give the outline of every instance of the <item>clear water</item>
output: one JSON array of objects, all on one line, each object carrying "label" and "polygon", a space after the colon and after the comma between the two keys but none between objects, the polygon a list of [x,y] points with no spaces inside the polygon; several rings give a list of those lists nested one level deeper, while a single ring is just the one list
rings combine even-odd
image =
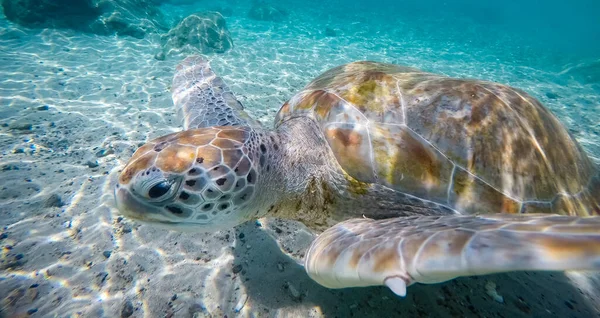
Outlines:
[{"label": "clear water", "polygon": [[[594,316],[600,313],[597,280],[576,275],[537,273],[496,275],[480,278],[463,278],[440,285],[409,287],[408,298],[400,300],[384,288],[329,290],[312,283],[295,260],[282,253],[281,248],[298,258],[313,236],[298,223],[263,220],[262,227],[252,223],[213,235],[170,232],[119,219],[112,202],[112,188],[119,170],[141,142],[181,129],[173,112],[169,90],[174,67],[185,55],[171,56],[163,61],[154,59],[159,43],[156,33],[142,38],[84,33],[70,29],[29,29],[0,17],[0,214],[2,257],[0,264],[0,317],[31,313],[35,316],[111,317],[131,313],[135,317],[295,316],[381,317],[394,315],[446,317],[457,316]],[[172,1],[159,5],[169,25],[196,11],[222,9],[234,42],[234,49],[223,54],[209,54],[214,70],[224,78],[252,115],[268,125],[281,104],[317,75],[331,67],[351,61],[365,59],[409,65],[457,77],[473,77],[505,83],[525,90],[538,98],[559,117],[596,162],[600,162],[600,2],[592,0],[562,1],[507,0],[502,2],[465,1],[350,1],[278,1],[273,4],[290,12],[282,22],[258,21],[247,18],[252,1]],[[505,303],[494,301],[484,287],[493,280]],[[334,30],[337,36],[325,36],[326,27]]]}]

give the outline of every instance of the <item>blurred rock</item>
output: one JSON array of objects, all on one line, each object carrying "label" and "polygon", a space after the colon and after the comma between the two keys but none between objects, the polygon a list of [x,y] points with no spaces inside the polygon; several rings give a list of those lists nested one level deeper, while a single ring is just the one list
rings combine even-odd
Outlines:
[{"label": "blurred rock", "polygon": [[94,160],[88,160],[85,165],[89,167],[90,168],[95,168],[99,166],[99,165],[98,161]]},{"label": "blurred rock", "polygon": [[569,76],[580,82],[585,84],[600,83],[600,59],[585,62],[575,65],[571,65],[565,68],[560,74]]},{"label": "blurred rock", "polygon": [[9,128],[15,130],[20,130],[25,131],[32,130],[33,126],[32,123],[29,122],[25,120],[21,119],[22,120],[17,120],[10,123]]},{"label": "blurred rock", "polygon": [[153,1],[156,3],[166,3],[176,5],[192,5],[197,4],[199,0],[150,0]]},{"label": "blurred rock", "polygon": [[221,13],[223,16],[228,17],[233,15],[233,9],[229,7],[217,6],[210,8],[211,11],[215,11]]},{"label": "blurred rock", "polygon": [[234,274],[236,274],[240,272],[241,270],[242,272],[243,266],[240,264],[233,266],[232,270]]},{"label": "blurred rock", "polygon": [[287,288],[290,294],[294,300],[301,300],[302,296],[302,294],[296,289],[294,285],[293,285],[289,282],[287,282]]},{"label": "blurred rock", "polygon": [[156,54],[155,58],[159,60],[163,59],[171,53],[219,53],[223,53],[229,50],[233,47],[233,42],[226,25],[226,21],[220,13],[216,12],[197,12],[185,18],[165,35],[161,37],[162,51]]},{"label": "blurred rock", "polygon": [[65,205],[65,204],[62,200],[62,198],[57,194],[56,193],[49,195],[44,202],[44,207],[50,208],[55,207],[61,207]]},{"label": "blurred rock", "polygon": [[107,156],[111,154],[114,154],[114,149],[110,148],[106,149],[100,149],[100,150],[96,152],[96,156],[99,157],[103,157]]},{"label": "blurred rock", "polygon": [[333,37],[337,36],[336,31],[334,29],[327,27],[325,30],[324,34],[329,37]]},{"label": "blurred rock", "polygon": [[276,21],[274,22],[282,21],[287,18],[288,14],[285,10],[271,6],[263,1],[254,2],[248,14],[249,18],[256,20],[265,21]]},{"label": "blurred rock", "polygon": [[157,60],[162,61],[166,59],[165,53],[163,52],[159,52],[155,54],[154,58]]},{"label": "blurred rock", "polygon": [[110,35],[114,34],[142,38],[148,33],[154,33],[167,30],[164,18],[157,6],[157,1],[131,0],[80,0],[76,1],[70,0],[0,0],[7,19],[13,22],[29,28],[47,28],[70,29],[82,32],[103,35]]},{"label": "blurred rock", "polygon": [[88,25],[97,19],[101,14],[100,9],[93,4],[91,0],[76,1],[64,0],[2,0],[2,6],[5,14],[8,20],[29,27],[36,28],[50,27],[80,29],[83,25]]},{"label": "blurred rock", "polygon": [[122,318],[126,318],[132,316],[134,311],[134,308],[132,302],[129,300],[127,300],[123,305],[121,312],[121,316]]}]

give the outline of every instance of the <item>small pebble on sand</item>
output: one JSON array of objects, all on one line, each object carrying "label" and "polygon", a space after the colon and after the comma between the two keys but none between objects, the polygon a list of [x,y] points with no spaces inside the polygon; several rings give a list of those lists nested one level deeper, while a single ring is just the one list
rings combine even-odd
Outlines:
[{"label": "small pebble on sand", "polygon": [[124,304],[121,313],[121,317],[124,318],[129,317],[133,315],[134,308],[132,303],[130,302],[132,301],[127,300]]},{"label": "small pebble on sand", "polygon": [[15,130],[32,130],[33,125],[31,123],[22,121],[15,121],[9,125],[9,128]]},{"label": "small pebble on sand", "polygon": [[232,270],[234,274],[236,274],[242,271],[243,268],[241,264],[240,264],[233,266]]},{"label": "small pebble on sand", "polygon": [[88,160],[86,163],[86,165],[90,168],[94,168],[99,166],[99,163],[95,160],[91,161],[93,160]]},{"label": "small pebble on sand", "polygon": [[62,199],[58,194],[54,193],[55,194],[51,194],[46,200],[45,199],[44,206],[48,208],[57,207],[61,207],[65,205],[65,204],[62,200]]},{"label": "small pebble on sand", "polygon": [[288,282],[287,285],[289,292],[293,299],[298,300],[302,299],[301,298],[301,294],[292,284]]}]

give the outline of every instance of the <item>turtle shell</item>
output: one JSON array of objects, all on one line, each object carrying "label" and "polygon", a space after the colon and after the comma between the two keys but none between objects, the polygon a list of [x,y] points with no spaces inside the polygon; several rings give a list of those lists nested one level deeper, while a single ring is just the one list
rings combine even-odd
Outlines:
[{"label": "turtle shell", "polygon": [[585,215],[600,214],[600,175],[594,164],[557,118],[537,100],[521,90],[496,83],[477,80],[459,79],[423,72],[415,68],[366,61],[351,63],[334,68],[320,75],[282,106],[276,118],[276,126],[294,117],[310,117],[318,124],[340,165],[349,176],[361,182],[381,184],[407,194],[445,205],[462,213],[516,213],[535,212]]}]

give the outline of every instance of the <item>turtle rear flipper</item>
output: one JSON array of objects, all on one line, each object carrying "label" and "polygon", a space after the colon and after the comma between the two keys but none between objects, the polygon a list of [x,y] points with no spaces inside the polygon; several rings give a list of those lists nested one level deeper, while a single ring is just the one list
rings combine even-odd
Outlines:
[{"label": "turtle rear flipper", "polygon": [[208,60],[200,56],[189,56],[177,65],[171,88],[173,101],[179,117],[182,121],[184,130],[214,126],[234,126],[243,125],[256,126],[260,125],[245,112],[243,105],[239,102],[221,77],[217,76],[210,67]]},{"label": "turtle rear flipper", "polygon": [[310,277],[325,287],[336,288],[381,285],[387,285],[398,295],[405,296],[406,287],[414,283],[438,283],[462,276],[471,276],[513,271],[530,270],[560,271],[565,270],[600,270],[600,217],[585,218],[566,216],[497,214],[480,216],[463,216],[459,215],[403,217],[383,220],[353,219],[338,224],[321,234],[312,244],[306,257],[305,268]]}]

